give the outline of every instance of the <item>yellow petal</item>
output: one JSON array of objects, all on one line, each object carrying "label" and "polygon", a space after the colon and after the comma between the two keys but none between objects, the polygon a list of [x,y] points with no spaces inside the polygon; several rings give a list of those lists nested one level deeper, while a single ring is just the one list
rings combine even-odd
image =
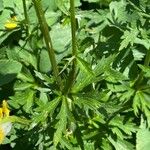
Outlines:
[{"label": "yellow petal", "polygon": [[7,109],[3,110],[5,118],[6,117],[8,117],[10,113],[10,111],[7,107]]},{"label": "yellow petal", "polygon": [[10,113],[10,111],[7,107],[6,109],[3,109],[3,113],[4,117],[8,117]]},{"label": "yellow petal", "polygon": [[4,118],[3,117],[3,110],[4,109],[0,108],[0,119]]},{"label": "yellow petal", "polygon": [[6,24],[4,25],[6,29],[11,30],[16,28],[17,27],[17,23],[13,22],[6,22],[8,23],[4,23]]},{"label": "yellow petal", "polygon": [[8,107],[7,101],[5,100],[3,100],[2,105],[3,109]]},{"label": "yellow petal", "polygon": [[2,105],[2,109],[3,115],[4,117],[8,117],[10,113],[10,110],[8,109],[8,105],[6,101],[4,100],[3,99]]},{"label": "yellow petal", "polygon": [[5,137],[5,135],[4,131],[2,127],[0,127],[0,143],[1,145]]}]

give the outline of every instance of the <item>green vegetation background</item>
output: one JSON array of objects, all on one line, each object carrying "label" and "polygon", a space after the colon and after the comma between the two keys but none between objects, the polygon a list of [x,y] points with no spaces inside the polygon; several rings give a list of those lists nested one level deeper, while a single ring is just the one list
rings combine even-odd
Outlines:
[{"label": "green vegetation background", "polygon": [[[150,0],[75,0],[75,7],[72,0],[1,0],[0,5],[0,100],[7,99],[11,112],[11,116],[17,116],[18,118],[7,120],[13,123],[11,131],[6,137],[0,149],[29,150],[107,150],[149,150],[150,144],[150,65]],[[9,27],[5,25],[8,23],[15,23],[18,27]],[[51,42],[49,38],[47,45],[45,42],[50,34]],[[75,22],[73,11],[75,10]],[[51,56],[54,50],[54,57]],[[16,20],[12,20],[15,15]],[[55,68],[53,62],[57,64]],[[46,22],[42,21],[46,18]]]}]

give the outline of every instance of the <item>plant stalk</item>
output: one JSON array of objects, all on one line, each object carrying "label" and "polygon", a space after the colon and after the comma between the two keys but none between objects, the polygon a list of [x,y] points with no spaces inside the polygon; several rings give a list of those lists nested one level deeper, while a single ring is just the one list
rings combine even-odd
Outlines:
[{"label": "plant stalk", "polygon": [[29,20],[27,11],[26,0],[22,0],[23,2],[23,6],[25,19],[25,25],[27,37],[29,34]]},{"label": "plant stalk", "polygon": [[70,10],[71,14],[70,12],[71,22],[71,26],[72,40],[72,55],[75,56],[76,56],[77,51],[76,48],[77,47],[76,44],[76,26],[75,11],[75,7],[74,0],[70,0]]},{"label": "plant stalk", "polygon": [[35,9],[39,22],[41,29],[41,31],[44,37],[45,42],[48,52],[50,60],[52,67],[53,73],[56,80],[57,84],[58,85],[60,90],[62,91],[63,87],[62,81],[60,75],[59,77],[59,73],[58,66],[57,65],[54,51],[51,39],[49,32],[48,26],[46,20],[43,9],[42,10],[42,5],[40,0],[32,0],[34,5]]},{"label": "plant stalk", "polygon": [[144,63],[145,66],[149,66],[150,60],[150,48],[147,52]]},{"label": "plant stalk", "polygon": [[75,57],[75,59],[73,59],[72,66],[72,68],[70,72],[69,71],[69,75],[66,85],[64,92],[65,94],[69,93],[74,83],[76,76],[76,67],[77,65],[76,60],[77,52],[76,37],[76,26],[75,11],[75,5],[74,0],[70,0],[70,12],[71,26],[72,42],[72,57]]}]

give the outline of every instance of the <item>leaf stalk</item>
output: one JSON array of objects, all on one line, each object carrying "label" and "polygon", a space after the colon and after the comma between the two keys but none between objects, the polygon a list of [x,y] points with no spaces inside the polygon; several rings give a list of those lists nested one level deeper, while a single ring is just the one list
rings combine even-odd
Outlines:
[{"label": "leaf stalk", "polygon": [[29,34],[29,19],[28,15],[27,10],[26,0],[22,0],[23,2],[23,7],[25,20],[25,25],[27,37]]},{"label": "leaf stalk", "polygon": [[76,58],[74,59],[73,59],[72,63],[72,67],[69,73],[69,75],[66,85],[64,92],[65,94],[69,93],[74,83],[76,76],[76,68],[77,64],[76,60],[77,52],[76,37],[76,26],[75,11],[75,5],[74,0],[70,0],[70,11],[71,27],[72,43],[72,57]]},{"label": "leaf stalk", "polygon": [[41,2],[40,0],[32,0],[34,5],[35,9],[39,22],[41,29],[42,34],[43,34],[46,46],[48,51],[49,57],[51,63],[54,76],[56,80],[57,84],[58,85],[60,90],[62,91],[63,87],[62,80],[60,76],[59,77],[59,72],[58,67],[56,61],[55,53],[53,47],[49,31],[48,27],[44,13]]}]

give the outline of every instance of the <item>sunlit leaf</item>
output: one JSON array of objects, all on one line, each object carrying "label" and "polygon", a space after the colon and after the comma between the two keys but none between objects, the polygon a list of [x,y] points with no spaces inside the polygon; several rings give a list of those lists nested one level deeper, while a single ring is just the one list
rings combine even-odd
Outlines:
[{"label": "sunlit leaf", "polygon": [[149,128],[146,127],[146,122],[141,116],[141,120],[140,129],[138,131],[136,135],[136,149],[139,150],[149,150],[150,144],[150,132]]},{"label": "sunlit leaf", "polygon": [[56,145],[60,142],[60,141],[62,137],[62,135],[66,128],[67,122],[67,107],[66,98],[64,97],[62,101],[62,103],[60,111],[57,117],[59,120],[57,124],[56,125],[56,132],[55,132],[53,140],[55,146]]}]

